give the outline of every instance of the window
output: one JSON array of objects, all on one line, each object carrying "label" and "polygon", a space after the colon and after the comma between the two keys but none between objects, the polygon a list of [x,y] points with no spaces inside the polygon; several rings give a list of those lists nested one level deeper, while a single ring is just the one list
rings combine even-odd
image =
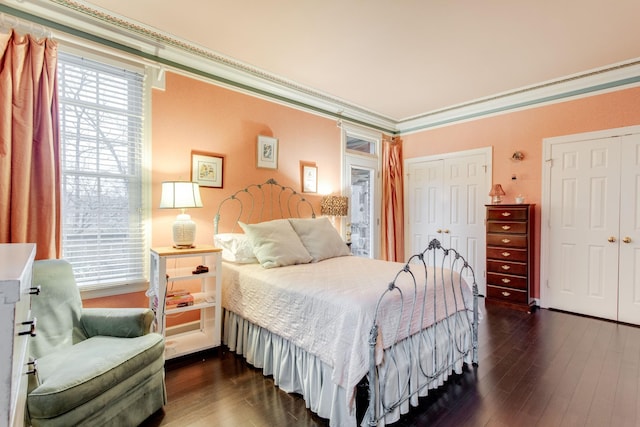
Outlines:
[{"label": "window", "polygon": [[376,132],[346,124],[342,125],[342,137],[344,152],[342,181],[345,186],[343,194],[349,196],[349,212],[345,227],[348,238],[351,242],[351,250],[354,255],[364,257],[375,258],[379,256],[380,201],[381,197],[380,184],[379,150],[381,143],[381,135]]},{"label": "window", "polygon": [[144,73],[131,71],[127,69],[60,52],[58,65],[59,114],[61,143],[62,205],[62,254],[73,266],[78,285],[87,289],[145,281],[147,252],[146,233],[146,200],[143,184],[143,168]]},{"label": "window", "polygon": [[346,150],[351,151],[362,154],[362,153],[376,155],[376,142],[371,140],[364,139],[357,136],[353,136],[346,134]]}]

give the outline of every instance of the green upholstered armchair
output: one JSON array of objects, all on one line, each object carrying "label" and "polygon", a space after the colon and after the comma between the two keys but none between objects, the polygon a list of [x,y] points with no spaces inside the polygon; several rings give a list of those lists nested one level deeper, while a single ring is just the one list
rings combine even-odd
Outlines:
[{"label": "green upholstered armchair", "polygon": [[63,260],[43,260],[34,262],[33,283],[42,287],[40,295],[32,297],[32,313],[37,319],[36,336],[30,339],[29,357],[36,360],[37,374],[30,377],[26,411],[27,422],[34,426],[62,426],[89,425],[136,426],[166,403],[164,379],[164,341],[161,335],[149,332],[154,315],[150,309],[100,309],[83,309],[80,296],[70,264]]}]

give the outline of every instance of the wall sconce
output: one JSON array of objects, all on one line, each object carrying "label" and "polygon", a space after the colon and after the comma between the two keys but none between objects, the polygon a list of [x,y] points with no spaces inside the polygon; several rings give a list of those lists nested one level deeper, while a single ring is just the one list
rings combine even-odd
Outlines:
[{"label": "wall sconce", "polygon": [[525,156],[524,155],[521,151],[517,151],[512,154],[512,160],[516,161],[520,161],[524,160]]},{"label": "wall sconce", "polygon": [[174,248],[181,249],[192,248],[195,240],[196,225],[189,215],[185,213],[185,208],[198,208],[203,207],[199,189],[199,184],[191,182],[175,181],[162,182],[162,191],[161,200],[159,208],[164,209],[181,209],[181,213],[177,215],[175,222],[173,224],[173,232]]},{"label": "wall sconce", "polygon": [[497,204],[501,203],[502,199],[502,196],[506,195],[505,194],[504,189],[503,191],[501,184],[494,184],[489,194],[492,198],[492,202],[493,204]]}]

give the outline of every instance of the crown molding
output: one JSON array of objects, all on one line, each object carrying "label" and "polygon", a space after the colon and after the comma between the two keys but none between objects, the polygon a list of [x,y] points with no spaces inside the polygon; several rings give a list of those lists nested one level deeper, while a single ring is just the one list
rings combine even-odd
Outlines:
[{"label": "crown molding", "polygon": [[480,99],[397,122],[396,129],[399,134],[406,134],[413,133],[428,129],[480,118],[574,99],[636,86],[640,86],[640,58],[577,74],[560,79],[550,81]]},{"label": "crown molding", "polygon": [[64,44],[72,36],[99,46],[142,58],[168,70],[189,74],[231,89],[338,120],[348,121],[389,133],[395,133],[395,120],[343,100],[298,84],[294,82],[231,58],[177,38],[171,35],[79,1],[65,0],[34,0],[30,1],[6,0],[7,6],[0,4],[0,11],[36,23],[53,30],[53,38]]},{"label": "crown molding", "polygon": [[414,133],[433,128],[509,112],[640,85],[640,58],[507,92],[457,105],[405,119],[397,120],[302,85],[175,37],[171,35],[81,1],[65,0],[6,0],[0,6],[0,11],[41,25],[53,31],[54,39],[59,39],[63,44],[73,37],[77,44],[88,42],[102,50],[116,51],[159,68],[189,75],[240,92],[340,121],[349,122],[393,135]]}]

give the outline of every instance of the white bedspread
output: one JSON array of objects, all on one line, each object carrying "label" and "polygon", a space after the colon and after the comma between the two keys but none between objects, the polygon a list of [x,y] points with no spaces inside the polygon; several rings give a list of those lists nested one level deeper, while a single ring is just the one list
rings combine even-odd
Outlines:
[{"label": "white bedspread", "polygon": [[[332,382],[351,391],[369,370],[369,348],[368,339],[378,300],[384,290],[404,265],[400,263],[394,263],[351,256],[327,259],[321,262],[268,269],[264,269],[258,264],[239,264],[223,263],[223,306],[248,320],[277,334],[317,357],[333,368]],[[431,311],[424,316],[414,312],[410,334],[407,329],[410,313],[407,309],[413,297],[413,285],[408,274],[403,274],[398,286],[403,290],[405,301],[405,312],[401,334],[396,336],[400,302],[398,297],[383,304],[383,315],[379,322],[379,348],[385,348],[418,330],[420,323],[425,327],[433,323],[433,315]],[[467,308],[472,311],[471,292],[465,283],[460,291],[459,277],[456,273],[453,280],[456,286],[448,286],[445,299],[438,290],[439,305],[436,314],[437,322],[446,316],[444,301],[446,299],[449,315],[455,306],[464,310],[463,297]],[[424,270],[421,265],[415,272],[419,283],[424,283]],[[450,274],[444,274],[447,281],[451,278]],[[433,297],[429,292],[427,298],[430,302]],[[383,354],[380,350],[375,358]]]}]

